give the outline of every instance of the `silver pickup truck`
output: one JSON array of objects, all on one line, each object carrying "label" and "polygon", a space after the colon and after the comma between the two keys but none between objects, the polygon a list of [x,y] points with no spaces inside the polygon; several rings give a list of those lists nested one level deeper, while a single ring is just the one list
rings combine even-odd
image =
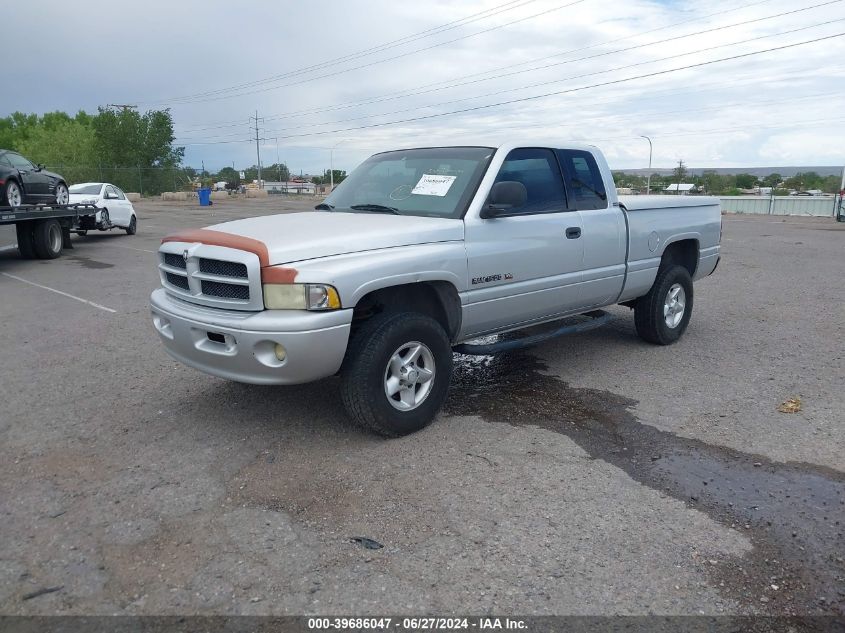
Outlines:
[{"label": "silver pickup truck", "polygon": [[317,380],[340,373],[340,394],[351,418],[379,433],[393,437],[416,431],[432,421],[446,398],[452,372],[452,348],[470,349],[471,340],[582,314],[596,315],[600,308],[618,303],[633,308],[637,333],[648,343],[673,344],[686,330],[693,308],[693,282],[713,273],[719,259],[722,226],[718,199],[680,196],[617,196],[609,168],[599,149],[588,145],[543,146],[511,143],[496,147],[474,146],[419,148],[379,153],[366,160],[312,212],[283,214],[235,221],[165,237],[159,250],[160,287],[151,296],[152,321],[168,353],[181,362],[212,375],[246,383],[287,385]]}]

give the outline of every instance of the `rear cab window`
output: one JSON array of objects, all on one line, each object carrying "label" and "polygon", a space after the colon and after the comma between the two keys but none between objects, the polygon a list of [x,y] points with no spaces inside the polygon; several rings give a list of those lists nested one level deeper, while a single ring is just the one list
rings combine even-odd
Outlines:
[{"label": "rear cab window", "polygon": [[585,210],[604,209],[608,207],[607,197],[603,180],[600,171],[593,155],[589,152],[581,150],[570,150],[560,149],[556,152],[565,178],[571,206],[578,210]]}]

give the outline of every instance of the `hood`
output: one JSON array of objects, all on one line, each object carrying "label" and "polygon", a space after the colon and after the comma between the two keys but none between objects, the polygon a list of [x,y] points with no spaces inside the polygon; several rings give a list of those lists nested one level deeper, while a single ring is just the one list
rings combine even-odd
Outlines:
[{"label": "hood", "polygon": [[464,226],[462,219],[452,219],[370,213],[318,212],[302,212],[250,218],[209,226],[209,230],[222,232],[263,242],[268,250],[269,266],[316,258],[394,247],[438,242],[463,240]]}]

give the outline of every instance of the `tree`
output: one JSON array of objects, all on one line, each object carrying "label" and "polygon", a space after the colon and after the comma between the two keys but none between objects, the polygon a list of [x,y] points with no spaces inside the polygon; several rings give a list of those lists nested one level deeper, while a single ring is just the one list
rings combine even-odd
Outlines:
[{"label": "tree", "polygon": [[184,147],[174,147],[173,121],[169,110],[149,111],[142,115],[132,108],[105,108],[101,107],[93,120],[97,152],[103,157],[107,157],[112,165],[120,167],[172,167],[180,164],[184,154]]},{"label": "tree", "polygon": [[338,170],[336,169],[331,172],[329,170],[325,170],[322,179],[324,183],[329,183],[333,180],[334,185],[336,186],[346,178],[347,174],[345,170]]},{"label": "tree", "polygon": [[90,116],[83,112],[72,118],[64,113],[46,113],[16,144],[15,149],[35,162],[44,164],[61,173],[70,182],[76,182],[97,179],[94,131],[90,123]]},{"label": "tree", "polygon": [[240,184],[240,180],[239,173],[233,167],[225,167],[216,174],[215,179],[218,182],[225,181],[227,189],[237,189]]},{"label": "tree", "polygon": [[751,174],[745,173],[741,173],[735,175],[735,184],[737,188],[742,189],[751,189],[757,186],[757,177]]},{"label": "tree", "polygon": [[764,186],[769,187],[775,188],[781,183],[783,179],[780,173],[773,173],[764,177],[761,182]]}]

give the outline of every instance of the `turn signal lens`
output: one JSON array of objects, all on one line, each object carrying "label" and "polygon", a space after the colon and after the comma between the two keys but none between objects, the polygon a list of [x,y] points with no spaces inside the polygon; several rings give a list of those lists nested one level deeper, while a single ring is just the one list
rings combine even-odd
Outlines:
[{"label": "turn signal lens", "polygon": [[308,308],[312,310],[323,310],[340,308],[340,300],[337,292],[332,286],[316,285],[308,284]]},{"label": "turn signal lens", "polygon": [[276,343],[274,347],[275,357],[280,361],[284,361],[286,358],[286,350],[284,346],[278,343]]}]

